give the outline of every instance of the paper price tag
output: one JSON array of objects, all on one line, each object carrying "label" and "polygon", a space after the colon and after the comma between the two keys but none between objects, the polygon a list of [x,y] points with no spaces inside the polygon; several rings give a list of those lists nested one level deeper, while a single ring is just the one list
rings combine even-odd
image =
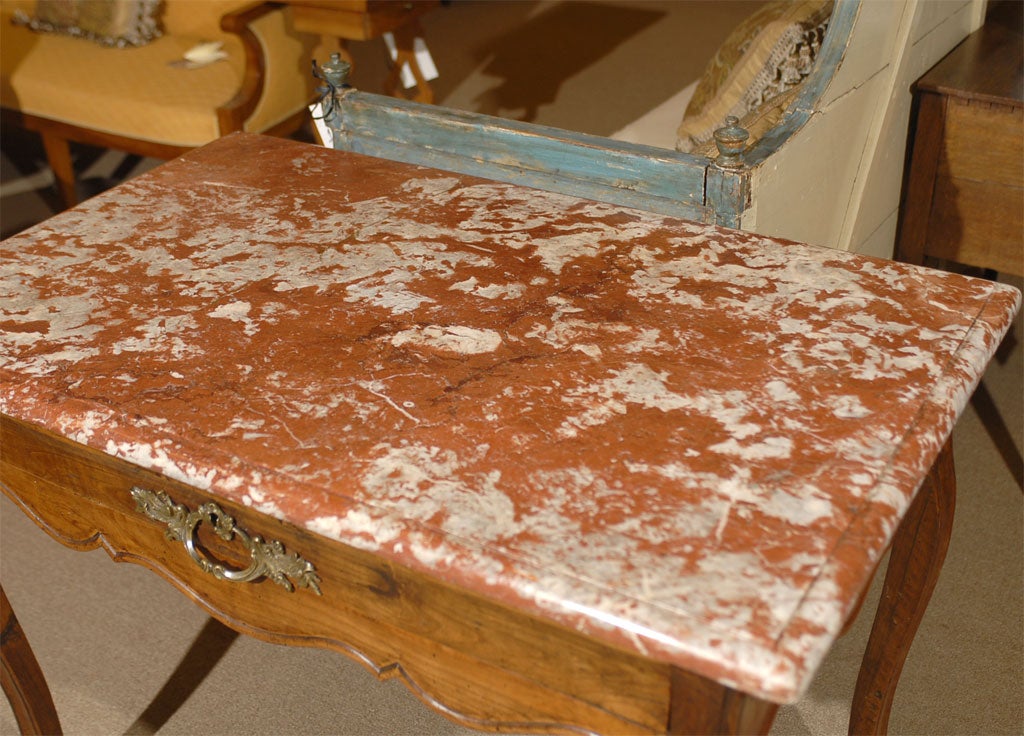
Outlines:
[{"label": "paper price tag", "polygon": [[315,130],[322,145],[329,148],[333,148],[333,135],[332,131],[323,118],[324,112],[322,103],[318,102],[310,106],[309,108],[313,121]]}]

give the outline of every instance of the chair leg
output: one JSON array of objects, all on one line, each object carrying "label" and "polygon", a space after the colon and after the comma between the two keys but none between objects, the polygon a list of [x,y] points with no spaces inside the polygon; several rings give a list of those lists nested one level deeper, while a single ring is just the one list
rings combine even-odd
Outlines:
[{"label": "chair leg", "polygon": [[23,734],[62,734],[61,728],[51,695],[43,674],[1,586],[0,588],[0,684],[12,707],[19,728]]},{"label": "chair leg", "polygon": [[59,195],[65,209],[72,207],[78,203],[78,199],[75,180],[75,175],[68,141],[50,131],[42,130],[41,135],[48,163],[55,177]]},{"label": "chair leg", "polygon": [[393,34],[397,54],[392,64],[391,69],[384,83],[384,90],[389,96],[400,97],[405,96],[400,92],[401,84],[401,70],[404,64],[408,64],[415,81],[417,91],[412,100],[425,104],[434,104],[434,92],[430,84],[425,78],[416,57],[414,43],[416,37],[424,35],[418,19],[414,19],[394,29]]}]

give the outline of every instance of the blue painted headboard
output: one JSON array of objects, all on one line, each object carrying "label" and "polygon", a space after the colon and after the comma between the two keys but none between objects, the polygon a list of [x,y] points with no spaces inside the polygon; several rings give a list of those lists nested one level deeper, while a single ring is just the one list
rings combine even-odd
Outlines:
[{"label": "blue painted headboard", "polygon": [[735,228],[749,203],[750,165],[768,159],[809,117],[843,57],[861,0],[838,0],[814,70],[778,125],[744,154],[741,165],[729,168],[710,158],[658,148],[377,95],[343,87],[341,79],[332,79],[334,105],[325,121],[332,132],[334,148],[549,190]]}]

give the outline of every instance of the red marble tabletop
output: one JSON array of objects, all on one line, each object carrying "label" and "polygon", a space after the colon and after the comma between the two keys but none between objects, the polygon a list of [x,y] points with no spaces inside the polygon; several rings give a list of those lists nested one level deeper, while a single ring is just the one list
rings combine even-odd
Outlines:
[{"label": "red marble tabletop", "polygon": [[4,413],[513,606],[768,699],[798,699],[846,618],[1021,302],[1019,293],[1006,286],[504,184],[263,137],[237,134],[161,167],[2,243],[0,304],[0,408]]}]

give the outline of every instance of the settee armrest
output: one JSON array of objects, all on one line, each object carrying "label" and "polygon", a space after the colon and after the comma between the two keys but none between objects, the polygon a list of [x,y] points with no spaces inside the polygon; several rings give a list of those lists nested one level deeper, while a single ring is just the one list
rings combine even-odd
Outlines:
[{"label": "settee armrest", "polygon": [[234,97],[217,110],[218,123],[222,134],[241,131],[245,122],[255,110],[265,85],[265,74],[267,67],[267,61],[262,44],[250,25],[256,20],[282,8],[282,4],[274,2],[258,2],[226,13],[220,20],[220,27],[222,31],[233,34],[241,40],[245,54],[245,63],[241,84]]},{"label": "settee armrest", "polygon": [[234,96],[216,111],[221,135],[242,130],[250,132],[289,135],[296,127],[295,123],[314,99],[314,81],[308,65],[320,36],[297,31],[291,17],[291,9],[287,3],[265,0],[236,8],[220,17],[220,29],[240,40],[244,53],[244,65],[239,86]]},{"label": "settee armrest", "polygon": [[[282,3],[229,0],[193,3],[188,0],[166,0],[164,34],[144,45],[113,49],[62,34],[37,33],[26,27],[5,23],[0,26],[2,63],[0,67],[0,102],[6,119],[40,133],[65,204],[76,202],[74,174],[68,143],[72,141],[120,150],[137,155],[170,158],[226,134],[242,130],[256,133],[289,134],[300,126],[314,93],[307,61],[318,37],[296,32],[290,20],[290,9]],[[222,41],[228,59],[193,69],[180,65],[181,56],[201,41]]]}]

